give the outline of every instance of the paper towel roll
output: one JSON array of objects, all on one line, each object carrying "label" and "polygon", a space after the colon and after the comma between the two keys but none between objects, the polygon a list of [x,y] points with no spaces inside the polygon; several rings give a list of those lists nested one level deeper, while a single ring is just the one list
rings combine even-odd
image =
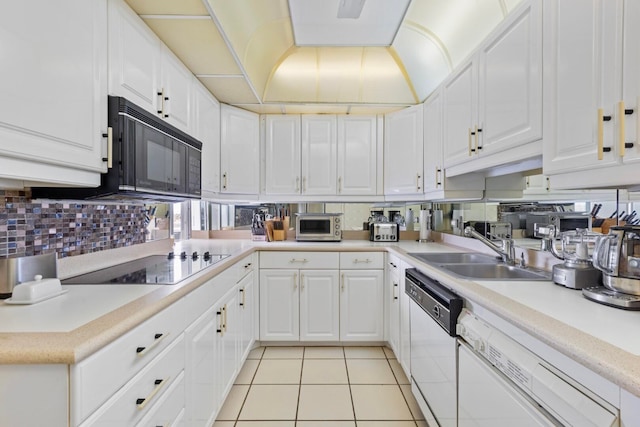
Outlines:
[{"label": "paper towel roll", "polygon": [[427,241],[429,238],[429,232],[431,224],[431,213],[427,210],[420,210],[419,215],[419,241]]}]

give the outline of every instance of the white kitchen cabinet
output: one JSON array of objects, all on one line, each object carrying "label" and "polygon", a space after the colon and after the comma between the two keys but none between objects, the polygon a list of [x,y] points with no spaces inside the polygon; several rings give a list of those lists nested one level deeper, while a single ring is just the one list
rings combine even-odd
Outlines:
[{"label": "white kitchen cabinet", "polygon": [[257,312],[257,299],[255,293],[255,274],[252,269],[240,280],[237,286],[238,292],[238,306],[239,318],[241,326],[241,332],[238,340],[239,348],[238,354],[239,358],[238,362],[241,364],[247,356],[255,340],[255,316]]},{"label": "white kitchen cabinet", "polygon": [[[618,0],[608,2],[594,1],[585,2],[544,2],[545,35],[545,99],[551,101],[545,108],[545,135],[549,134],[544,146],[544,173],[550,175],[551,189],[568,189],[629,186],[637,184],[637,165],[640,158],[640,148],[636,139],[639,127],[638,110],[640,59],[640,48],[636,23],[640,16],[640,8],[637,2]],[[569,68],[580,69],[580,73],[568,72]]]},{"label": "white kitchen cabinet", "polygon": [[337,136],[336,129],[337,121],[335,115],[302,115],[301,122],[301,137],[302,175],[301,190],[303,195],[336,195],[337,167],[336,161],[337,155]]},{"label": "white kitchen cabinet", "polygon": [[187,133],[192,133],[192,89],[194,84],[193,75],[187,67],[163,44],[162,46],[161,65],[161,83],[159,91],[160,103],[157,112],[163,119],[177,128]]},{"label": "white kitchen cabinet", "polygon": [[202,144],[201,167],[202,191],[202,197],[205,198],[215,197],[220,191],[220,104],[203,85],[196,81],[194,83],[194,112],[198,113],[193,115],[193,119],[195,131],[195,136]]},{"label": "white kitchen cabinet", "polygon": [[443,136],[443,90],[441,86],[425,101],[423,109],[424,113],[424,189],[426,200],[439,200],[453,197],[471,199],[482,199],[485,184],[484,176],[476,173],[470,173],[451,178],[447,177],[447,171],[444,167],[443,151],[445,146]]},{"label": "white kitchen cabinet", "polygon": [[384,317],[383,313],[384,285],[384,270],[341,270],[340,317],[340,341],[382,341],[384,337]]},{"label": "white kitchen cabinet", "polygon": [[264,193],[270,195],[299,195],[301,191],[301,150],[300,115],[266,115],[265,120],[265,172]]},{"label": "white kitchen cabinet", "polygon": [[421,104],[385,115],[384,142],[384,196],[422,196],[423,189],[423,106]]},{"label": "white kitchen cabinet", "polygon": [[388,309],[387,311],[388,315],[388,331],[387,340],[391,349],[398,359],[400,354],[400,301],[399,294],[405,290],[400,289],[399,269],[400,271],[400,260],[396,256],[388,255],[389,260],[387,266],[386,296]]},{"label": "white kitchen cabinet", "polygon": [[109,0],[109,69],[108,88],[109,94],[124,97],[139,106],[154,114],[158,114],[160,103],[158,92],[161,88],[161,71],[162,42],[128,5],[122,0]]},{"label": "white kitchen cabinet", "polygon": [[339,312],[339,291],[338,270],[299,270],[299,293],[300,307],[299,311],[300,321],[300,341],[339,341],[339,323],[340,319]]},{"label": "white kitchen cabinet", "polygon": [[399,275],[399,295],[400,305],[399,309],[400,313],[400,322],[399,327],[400,331],[399,336],[399,344],[400,346],[398,359],[407,377],[410,378],[410,363],[411,357],[410,334],[410,297],[405,291],[405,273],[406,269],[411,267],[406,263],[401,260]]},{"label": "white kitchen cabinet", "polygon": [[369,196],[377,194],[380,182],[381,160],[378,155],[377,127],[377,116],[364,116],[348,115],[346,116],[338,116],[337,127],[337,194],[346,196],[357,195]]},{"label": "white kitchen cabinet", "polygon": [[3,101],[0,106],[0,178],[13,180],[14,188],[36,185],[65,184],[96,187],[100,181],[100,173],[107,171],[107,162],[102,159],[106,154],[107,110],[106,86],[107,58],[107,11],[106,0],[86,2],[79,0],[65,0],[57,2],[43,2],[35,8],[30,2],[12,2],[4,5],[0,23],[2,30],[2,78],[0,82],[0,96]]},{"label": "white kitchen cabinet", "polygon": [[299,311],[298,270],[261,270],[259,286],[260,292],[260,341],[274,340],[279,341],[298,341],[300,336],[299,323]]},{"label": "white kitchen cabinet", "polygon": [[452,74],[443,84],[444,122],[444,166],[449,177],[479,171],[540,157],[542,150],[542,33],[542,2],[538,0],[524,2],[487,39],[475,53]]},{"label": "white kitchen cabinet", "polygon": [[259,194],[259,168],[260,164],[259,153],[259,116],[255,113],[231,106],[222,103],[221,111],[221,192],[235,194]]}]

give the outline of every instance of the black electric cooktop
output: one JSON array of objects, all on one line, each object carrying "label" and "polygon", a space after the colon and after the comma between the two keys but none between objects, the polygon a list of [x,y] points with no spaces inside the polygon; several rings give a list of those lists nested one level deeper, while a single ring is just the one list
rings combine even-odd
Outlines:
[{"label": "black electric cooktop", "polygon": [[174,255],[172,251],[167,255],[155,255],[117,265],[67,279],[62,281],[63,285],[72,284],[165,284],[170,285],[175,284],[213,265],[229,256],[225,254],[211,254],[207,252],[200,254],[196,252],[189,254],[183,252],[179,255]]}]

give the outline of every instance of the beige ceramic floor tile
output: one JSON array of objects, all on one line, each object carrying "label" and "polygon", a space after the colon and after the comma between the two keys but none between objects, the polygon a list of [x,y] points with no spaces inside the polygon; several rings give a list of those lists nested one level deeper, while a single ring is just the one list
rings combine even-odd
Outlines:
[{"label": "beige ceramic floor tile", "polygon": [[301,347],[267,347],[263,355],[263,359],[300,359],[303,357],[304,347],[300,346]]},{"label": "beige ceramic floor tile", "polygon": [[346,358],[355,358],[378,359],[386,359],[386,357],[382,347],[344,347],[345,355]]},{"label": "beige ceramic floor tile", "polygon": [[213,427],[234,427],[235,423],[235,421],[216,421],[213,425]]},{"label": "beige ceramic floor tile", "polygon": [[411,390],[411,385],[407,384],[401,384],[400,387],[403,394],[405,398],[411,412],[415,420],[425,420],[424,416]]},{"label": "beige ceramic floor tile", "polygon": [[258,359],[262,358],[263,352],[264,354],[265,347],[258,347],[252,350],[251,350],[247,357],[249,359]]},{"label": "beige ceramic floor tile", "polygon": [[392,349],[388,347],[383,347],[383,352],[384,350],[385,356],[389,359],[395,359],[396,357]]},{"label": "beige ceramic floor tile", "polygon": [[221,409],[217,416],[217,420],[236,420],[243,404],[246,396],[249,389],[249,385],[233,385]]},{"label": "beige ceramic floor tile", "polygon": [[239,427],[295,427],[295,421],[240,421],[234,426]]},{"label": "beige ceramic floor tile", "polygon": [[410,384],[410,382],[407,377],[399,362],[395,359],[391,359],[390,358],[389,363],[396,379],[399,384]]},{"label": "beige ceramic floor tile", "polygon": [[344,359],[305,359],[303,364],[302,375],[302,384],[348,384],[347,371]]},{"label": "beige ceramic floor tile", "polygon": [[400,389],[397,385],[351,385],[351,392],[356,416],[356,420],[411,420],[413,419],[411,414]]},{"label": "beige ceramic floor tile", "polygon": [[304,358],[307,359],[344,359],[344,352],[343,347],[305,347]]},{"label": "beige ceramic floor tile", "polygon": [[259,360],[251,359],[247,359],[241,369],[235,381],[235,384],[251,384],[256,371],[260,362]]},{"label": "beige ceramic floor tile", "polygon": [[357,424],[358,427],[416,427],[415,421],[358,421]]},{"label": "beige ceramic floor tile", "polygon": [[398,384],[386,359],[346,359],[349,379],[350,384]]},{"label": "beige ceramic floor tile", "polygon": [[300,382],[302,365],[302,359],[262,359],[253,380],[253,384],[299,384]]},{"label": "beige ceramic floor tile", "polygon": [[297,419],[302,420],[354,420],[353,408],[351,402],[350,390],[348,385],[301,385]]},{"label": "beige ceramic floor tile", "polygon": [[252,385],[240,414],[239,420],[295,420],[298,397],[299,385]]},{"label": "beige ceramic floor tile", "polygon": [[297,421],[296,427],[356,427],[355,421]]}]

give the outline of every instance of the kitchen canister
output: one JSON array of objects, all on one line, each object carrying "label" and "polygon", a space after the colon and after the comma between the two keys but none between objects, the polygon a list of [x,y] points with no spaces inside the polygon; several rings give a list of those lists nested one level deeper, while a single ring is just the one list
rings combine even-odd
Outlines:
[{"label": "kitchen canister", "polygon": [[405,219],[405,223],[406,231],[413,231],[414,229],[414,215],[413,211],[410,207],[406,212]]}]

